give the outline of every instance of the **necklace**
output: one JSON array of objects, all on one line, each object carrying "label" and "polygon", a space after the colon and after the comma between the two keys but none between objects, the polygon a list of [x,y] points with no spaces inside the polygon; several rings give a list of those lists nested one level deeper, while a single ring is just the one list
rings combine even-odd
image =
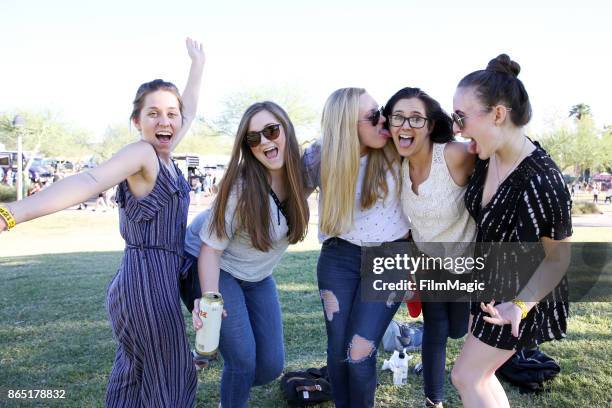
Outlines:
[{"label": "necklace", "polygon": [[[504,175],[503,179],[505,180],[518,163],[518,161],[522,155],[526,141],[526,137],[523,137],[523,142],[520,151],[511,167],[508,169]],[[498,187],[499,189],[500,183],[501,185],[502,180],[499,176],[499,172],[497,159],[495,154],[494,153],[495,161],[495,170],[497,182],[496,191]]]}]

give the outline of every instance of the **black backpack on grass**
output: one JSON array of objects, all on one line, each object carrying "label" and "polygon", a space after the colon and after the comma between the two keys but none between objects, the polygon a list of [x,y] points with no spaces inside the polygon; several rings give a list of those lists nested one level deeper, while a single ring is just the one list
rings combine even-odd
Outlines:
[{"label": "black backpack on grass", "polygon": [[321,368],[310,368],[305,371],[295,371],[284,374],[280,381],[280,386],[282,394],[290,406],[300,407],[304,407],[332,400],[331,386],[330,384],[326,366]]},{"label": "black backpack on grass", "polygon": [[517,352],[498,369],[496,373],[503,379],[518,387],[521,394],[528,393],[537,393],[544,390],[544,382],[549,380],[558,375],[561,369],[559,365],[551,358],[538,349],[533,350],[522,350]]}]

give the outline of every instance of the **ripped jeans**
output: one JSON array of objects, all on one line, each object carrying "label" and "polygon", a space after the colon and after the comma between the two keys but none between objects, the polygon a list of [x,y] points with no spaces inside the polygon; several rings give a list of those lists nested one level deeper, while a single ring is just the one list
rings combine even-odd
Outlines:
[{"label": "ripped jeans", "polygon": [[327,352],[327,362],[332,388],[334,402],[337,408],[346,408],[373,407],[377,382],[376,349],[386,329],[400,305],[400,301],[389,305],[384,302],[362,302],[360,269],[361,263],[361,247],[338,238],[330,238],[323,243],[317,266],[318,283],[324,311],[328,343]]}]

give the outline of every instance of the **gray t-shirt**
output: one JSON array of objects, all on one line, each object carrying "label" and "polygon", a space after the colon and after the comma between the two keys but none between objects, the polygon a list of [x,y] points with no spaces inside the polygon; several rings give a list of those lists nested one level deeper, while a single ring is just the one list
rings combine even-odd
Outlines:
[{"label": "gray t-shirt", "polygon": [[220,268],[238,279],[251,282],[259,282],[271,274],[289,245],[287,237],[288,229],[287,221],[278,208],[271,195],[268,196],[271,225],[272,248],[266,252],[260,251],[252,246],[250,236],[243,230],[237,230],[234,218],[237,202],[236,188],[228,199],[225,215],[225,226],[228,237],[220,240],[215,233],[210,234],[209,229],[212,219],[212,209],[208,209],[197,215],[187,228],[185,240],[185,251],[198,258],[202,242],[217,250],[223,250],[220,261]]}]

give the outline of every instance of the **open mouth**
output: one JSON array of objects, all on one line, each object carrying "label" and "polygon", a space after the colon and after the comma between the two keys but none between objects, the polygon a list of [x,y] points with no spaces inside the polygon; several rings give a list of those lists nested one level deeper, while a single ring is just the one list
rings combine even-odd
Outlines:
[{"label": "open mouth", "polygon": [[169,143],[172,137],[172,133],[167,131],[160,131],[155,134],[157,139],[162,143],[167,144],[165,143]]},{"label": "open mouth", "polygon": [[404,135],[406,134],[400,134],[399,137],[399,144],[400,148],[407,148],[411,146],[414,140],[414,136]]},{"label": "open mouth", "polygon": [[269,148],[268,148],[263,152],[267,159],[275,159],[278,155],[278,148],[273,146]]}]

